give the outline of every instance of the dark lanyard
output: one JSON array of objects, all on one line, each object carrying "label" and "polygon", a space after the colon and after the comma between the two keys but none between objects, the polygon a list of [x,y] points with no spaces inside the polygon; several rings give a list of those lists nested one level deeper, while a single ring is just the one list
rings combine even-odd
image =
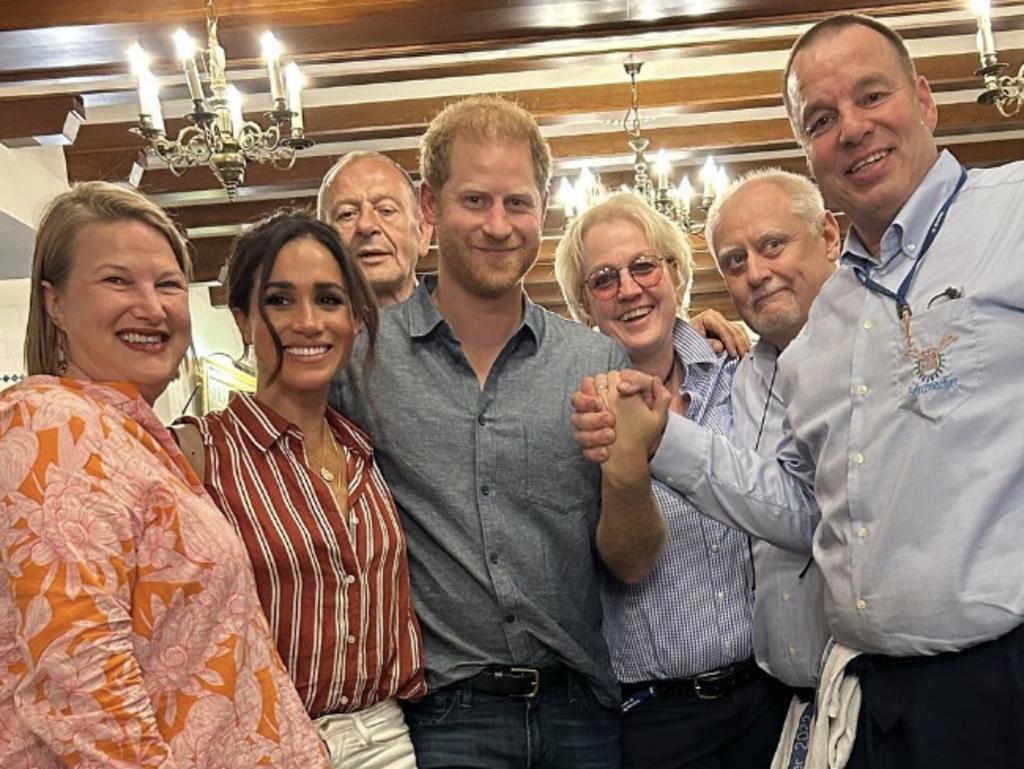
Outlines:
[{"label": "dark lanyard", "polygon": [[856,267],[854,271],[861,283],[872,292],[883,295],[895,300],[898,317],[905,321],[911,314],[911,308],[905,299],[917,270],[942,227],[949,209],[953,201],[967,179],[967,172],[961,165],[961,171],[959,179],[953,191],[944,203],[931,223],[924,242],[910,271],[903,280],[895,293],[886,287],[873,280],[869,275],[869,268]]}]

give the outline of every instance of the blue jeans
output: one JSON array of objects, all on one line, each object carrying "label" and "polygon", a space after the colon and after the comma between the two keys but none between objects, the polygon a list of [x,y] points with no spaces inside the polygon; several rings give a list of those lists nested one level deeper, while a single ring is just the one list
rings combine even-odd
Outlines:
[{"label": "blue jeans", "polygon": [[466,682],[459,682],[432,692],[417,703],[402,703],[414,746],[419,769],[618,769],[620,764],[620,735],[618,711],[599,704],[583,678],[570,674],[566,681],[532,699],[494,695],[472,690]]}]

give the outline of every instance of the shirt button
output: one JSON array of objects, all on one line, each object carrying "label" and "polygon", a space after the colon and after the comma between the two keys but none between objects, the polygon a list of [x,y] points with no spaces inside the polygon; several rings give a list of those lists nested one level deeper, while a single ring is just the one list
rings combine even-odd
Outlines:
[{"label": "shirt button", "polygon": [[516,618],[517,617],[513,614],[509,614],[505,616],[505,621],[510,624],[515,622]]},{"label": "shirt button", "polygon": [[485,484],[481,486],[481,493],[485,496],[489,496],[491,491],[489,486]]},{"label": "shirt button", "polygon": [[497,564],[499,560],[499,556],[497,555],[498,554],[492,553],[489,558],[490,562],[493,564]]},{"label": "shirt button", "polygon": [[350,585],[354,583],[356,581],[354,576],[352,575],[347,575],[345,579],[345,582]]},{"label": "shirt button", "polygon": [[795,646],[791,645],[788,648],[788,652],[791,656],[792,655],[796,654],[798,650]]},{"label": "shirt button", "polygon": [[856,452],[853,457],[855,463],[859,465],[863,465],[865,458],[863,454],[859,452]]},{"label": "shirt button", "polygon": [[862,327],[866,330],[870,330],[873,328],[874,324],[872,320],[865,320],[862,325]]},{"label": "shirt button", "polygon": [[486,421],[485,416],[481,414],[477,416],[477,421],[480,426],[484,425]]},{"label": "shirt button", "polygon": [[862,526],[858,529],[857,533],[859,537],[863,538],[867,536],[868,532],[867,528]]},{"label": "shirt button", "polygon": [[674,477],[670,476],[666,476],[666,477],[665,481],[667,485],[672,485],[674,482]]},{"label": "shirt button", "polygon": [[719,601],[724,599],[724,592],[722,591],[718,591],[716,595]]},{"label": "shirt button", "polygon": [[862,599],[858,599],[855,604],[857,609],[862,611],[866,609],[867,607],[866,601]]},{"label": "shirt button", "polygon": [[347,636],[346,640],[348,644],[354,644],[356,640],[355,636],[351,634]]},{"label": "shirt button", "polygon": [[343,705],[347,705],[350,699],[346,696],[342,696],[340,699],[341,704]]},{"label": "shirt button", "polygon": [[717,544],[712,544],[710,548],[711,551],[717,553],[719,550],[719,545]]},{"label": "shirt button", "polygon": [[916,249],[916,244],[910,243],[905,246],[907,252],[914,252]]},{"label": "shirt button", "polygon": [[724,648],[729,649],[733,646],[732,641],[728,640],[727,639],[724,643]]},{"label": "shirt button", "polygon": [[786,592],[784,592],[782,596],[783,600],[784,601],[788,602],[790,599],[790,593]]},{"label": "shirt button", "polygon": [[857,394],[861,396],[865,396],[868,392],[868,386],[862,384],[857,387]]}]

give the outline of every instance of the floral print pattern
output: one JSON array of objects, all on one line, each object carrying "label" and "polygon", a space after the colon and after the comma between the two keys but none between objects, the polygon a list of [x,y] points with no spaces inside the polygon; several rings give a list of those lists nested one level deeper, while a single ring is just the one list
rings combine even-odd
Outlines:
[{"label": "floral print pattern", "polygon": [[295,769],[326,766],[321,743],[275,651],[257,596],[248,558],[232,529],[212,504],[167,431],[132,386],[31,377],[0,395],[0,765],[6,769],[64,767],[139,767],[217,769],[264,767]]}]

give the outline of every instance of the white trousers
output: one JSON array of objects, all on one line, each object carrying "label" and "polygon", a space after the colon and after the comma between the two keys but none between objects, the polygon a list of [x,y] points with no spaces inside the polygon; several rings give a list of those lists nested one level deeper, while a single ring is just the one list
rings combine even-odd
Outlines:
[{"label": "white trousers", "polygon": [[332,769],[416,769],[415,754],[402,711],[395,699],[391,698],[357,712],[324,716],[314,721],[328,752]]}]

